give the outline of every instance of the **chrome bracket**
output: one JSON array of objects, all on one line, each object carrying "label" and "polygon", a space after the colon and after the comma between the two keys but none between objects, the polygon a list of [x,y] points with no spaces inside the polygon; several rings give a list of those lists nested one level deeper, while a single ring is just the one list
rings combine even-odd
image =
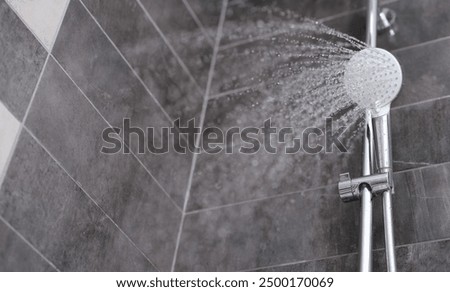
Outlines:
[{"label": "chrome bracket", "polygon": [[338,185],[339,193],[340,197],[343,202],[349,202],[359,200],[361,196],[360,192],[362,187],[365,186],[371,191],[373,195],[385,192],[385,191],[390,190],[392,185],[389,172],[385,172],[387,173],[382,173],[359,177],[357,178],[351,178],[349,173],[340,174],[340,180]]}]

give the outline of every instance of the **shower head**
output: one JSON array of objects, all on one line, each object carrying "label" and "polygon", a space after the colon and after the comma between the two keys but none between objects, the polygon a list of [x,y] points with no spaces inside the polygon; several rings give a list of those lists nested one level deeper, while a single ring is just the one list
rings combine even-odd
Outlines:
[{"label": "shower head", "polygon": [[347,93],[352,100],[362,107],[370,110],[374,116],[379,116],[388,112],[390,107],[390,103],[394,100],[400,90],[402,82],[402,73],[400,65],[394,56],[387,51],[379,48],[366,48],[353,55],[346,65],[344,76],[344,86]]}]

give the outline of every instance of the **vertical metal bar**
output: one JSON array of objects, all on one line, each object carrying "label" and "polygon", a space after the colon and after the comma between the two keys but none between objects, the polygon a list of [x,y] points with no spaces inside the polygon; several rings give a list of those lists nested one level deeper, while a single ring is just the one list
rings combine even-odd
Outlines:
[{"label": "vertical metal bar", "polygon": [[[374,140],[376,149],[377,161],[377,172],[389,173],[392,180],[392,161],[391,144],[390,121],[390,113],[377,117],[373,118]],[[385,243],[387,270],[390,272],[396,272],[395,244],[392,209],[392,195],[394,188],[392,188],[392,191],[387,191],[383,193],[383,215],[384,221]],[[393,183],[391,180],[391,184],[393,187]]]},{"label": "vertical metal bar", "polygon": [[394,232],[392,212],[392,196],[391,191],[383,192],[383,216],[384,220],[385,240],[386,259],[387,267],[387,272],[397,272],[396,265],[395,249]]},{"label": "vertical metal bar", "polygon": [[369,47],[376,47],[377,35],[377,28],[378,6],[378,0],[368,0],[367,14],[366,33],[366,42]]},{"label": "vertical metal bar", "polygon": [[[373,218],[372,195],[371,191],[366,187],[364,186],[361,191],[361,215],[360,232],[359,255],[359,268],[361,272],[368,272],[372,271],[372,228]],[[362,175],[371,175],[373,172],[373,141],[372,120],[370,111],[366,111],[366,124],[363,145],[363,164]],[[377,23],[378,0],[368,0],[366,32],[366,42],[369,47],[375,47],[376,43],[377,31],[376,27]]]},{"label": "vertical metal bar", "polygon": [[[361,191],[361,212],[359,252],[359,268],[360,272],[368,272],[372,271],[372,223],[373,219],[372,215],[373,211],[372,204],[372,193],[368,188],[364,186]],[[363,145],[363,162],[362,169],[363,175],[371,175],[373,172],[373,142],[372,120],[370,111],[366,111],[366,124]]]}]

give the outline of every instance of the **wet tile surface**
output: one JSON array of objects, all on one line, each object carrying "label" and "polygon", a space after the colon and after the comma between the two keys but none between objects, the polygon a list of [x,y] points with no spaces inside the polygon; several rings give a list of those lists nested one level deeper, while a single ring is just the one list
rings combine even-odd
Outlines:
[{"label": "wet tile surface", "polygon": [[[344,204],[338,198],[336,186],[314,190],[303,193],[265,199],[231,206],[191,213],[186,216],[178,258],[177,269],[182,270],[200,270],[204,271],[223,270],[245,270],[291,262],[314,259],[355,252],[358,240],[359,204],[355,203]],[[450,169],[449,163],[437,166],[398,173],[394,177],[396,192],[393,198],[395,239],[397,245],[404,245],[426,241],[433,241],[450,237],[450,226],[448,220]],[[293,267],[282,267],[281,270],[289,269],[303,271],[314,270],[349,271],[356,270],[357,257],[352,256],[300,264]],[[382,212],[382,202],[379,198],[374,200],[374,249],[384,248]],[[410,266],[406,264],[400,266],[404,269],[443,269],[438,265]],[[399,249],[399,261],[404,256]],[[379,270],[383,264],[381,260],[378,264]]]},{"label": "wet tile surface", "polygon": [[400,94],[393,103],[393,107],[405,105],[426,100],[450,95],[450,83],[448,79],[448,73],[450,69],[450,55],[447,49],[450,45],[450,40],[442,40],[435,43],[427,44],[400,51],[394,53],[402,67],[403,75],[403,85]]},{"label": "wet tile surface", "polygon": [[243,204],[213,210],[190,214],[186,215],[177,261],[176,270],[183,271],[229,271],[242,270],[300,260],[312,259],[356,251],[357,237],[357,230],[354,225],[359,212],[356,204],[341,204],[334,187],[328,188]]},{"label": "wet tile surface", "polygon": [[221,0],[206,1],[202,0],[187,0],[187,2],[197,16],[203,26],[210,35],[211,38],[214,39],[216,35],[218,25],[221,11],[222,4]]},{"label": "wet tile surface", "polygon": [[[144,130],[151,126],[159,131],[160,127],[169,127],[171,123],[126,64],[115,49],[96,25],[83,6],[77,1],[72,1],[69,6],[66,17],[61,28],[60,35],[54,47],[54,55],[77,84],[89,98],[95,106],[111,125],[122,128],[124,118],[130,118],[132,126],[139,127]],[[140,157],[143,162],[179,206],[182,206],[186,190],[191,162],[191,154],[179,154],[171,151],[167,154],[156,156],[147,152]],[[130,146],[133,149],[138,144],[134,143]],[[156,135],[155,139],[161,140]]]},{"label": "wet tile surface", "polygon": [[34,246],[62,271],[149,271],[155,269],[145,258],[85,194],[34,140],[27,132],[23,132],[0,193],[0,215],[15,228]]},{"label": "wet tile surface", "polygon": [[[379,36],[377,40],[377,46],[390,50],[393,50],[433,40],[439,38],[450,36],[450,19],[449,15],[450,11],[450,5],[448,1],[436,0],[414,0],[406,1],[400,0],[383,6],[391,9],[396,12],[396,33],[394,37],[390,37],[388,33]],[[356,37],[361,40],[365,40],[365,11],[352,13],[324,23],[338,30]]]},{"label": "wet tile surface", "polygon": [[20,127],[20,123],[8,110],[4,105],[0,102],[0,156],[0,181],[7,167],[9,157],[14,149],[14,144],[19,133]]},{"label": "wet tile surface", "polygon": [[394,165],[394,170],[398,170],[414,168],[431,164],[436,164],[450,161],[450,153],[447,148],[450,142],[450,129],[448,119],[450,112],[450,98],[442,99],[393,110],[391,115],[392,146]]},{"label": "wet tile surface", "polygon": [[[359,9],[365,6],[365,1],[353,0],[309,0],[305,1],[287,0],[266,0],[262,1],[258,0],[230,0],[228,6],[224,28],[224,33],[223,44],[227,44],[255,37],[255,32],[263,32],[257,29],[246,33],[241,29],[238,28],[238,23],[250,20],[255,23],[260,27],[264,23],[268,24],[276,17],[291,17],[299,21],[303,17],[311,18],[318,20],[337,15],[341,13]],[[381,3],[386,1],[378,1]]]},{"label": "wet tile surface", "polygon": [[[360,143],[361,139],[357,128],[354,124],[339,137],[349,152],[343,153],[333,146],[332,151],[327,153],[325,138],[321,137],[318,142],[322,149],[319,154],[308,154],[303,141],[302,149],[292,154],[286,153],[286,149],[293,146],[291,138],[296,137],[304,141],[303,130],[310,127],[317,127],[323,130],[325,126],[325,118],[334,114],[322,112],[324,118],[319,117],[315,120],[309,119],[308,113],[303,113],[303,104],[298,104],[287,109],[282,100],[263,91],[255,90],[243,93],[226,96],[215,99],[209,101],[205,121],[205,128],[217,127],[223,132],[231,153],[226,153],[225,149],[217,154],[202,153],[198,157],[193,179],[191,193],[188,204],[188,210],[193,210],[217,206],[276,195],[305,190],[331,184],[337,183],[339,174],[345,172],[349,172],[354,176],[360,174]],[[255,153],[249,154],[240,152],[240,147],[250,147],[243,142],[239,135],[235,135],[232,139],[227,139],[231,131],[227,133],[228,130],[238,127],[242,130],[247,127],[262,128],[265,121],[270,118],[272,126],[277,128],[278,133],[271,136],[270,142],[276,149],[276,153],[270,153],[265,150],[263,134],[256,135],[260,143],[260,149]],[[286,143],[280,143],[281,139],[277,139],[279,131],[284,127],[292,128],[294,133],[286,139]],[[231,140],[235,146],[231,148]]]},{"label": "wet tile surface", "polygon": [[47,54],[45,50],[38,41],[15,14],[4,0],[0,0],[0,57],[2,69],[0,75],[0,99],[16,118],[21,121],[31,98]]},{"label": "wet tile surface", "polygon": [[0,272],[36,272],[55,271],[55,269],[49,264],[24,241],[5,224],[0,220]]},{"label": "wet tile surface", "polygon": [[203,99],[202,89],[189,76],[183,69],[152,24],[136,1],[120,1],[84,0],[83,2],[94,16],[125,57],[172,119],[181,118],[185,120],[199,116]]},{"label": "wet tile surface", "polygon": [[6,0],[15,10],[21,17],[33,32],[42,42],[48,51],[51,51],[54,42],[56,38],[56,35],[65,12],[69,0],[38,0],[32,1],[10,0]]},{"label": "wet tile surface", "polygon": [[[449,262],[450,240],[443,240],[436,242],[425,242],[399,247],[396,248],[397,263],[397,270],[400,272],[448,272],[450,269]],[[325,259],[293,264],[289,264],[281,266],[262,269],[257,271],[270,272],[354,272],[358,271],[358,254],[351,254]],[[386,271],[385,255],[383,250],[374,251],[373,271],[379,272]]]},{"label": "wet tile surface", "polygon": [[44,74],[26,125],[84,189],[94,198],[105,211],[130,237],[160,269],[166,270],[170,268],[171,257],[173,253],[181,214],[175,205],[139,163],[131,154],[104,154],[100,152],[103,144],[102,139],[102,131],[108,126],[87,100],[64,73],[57,63],[51,59]]},{"label": "wet tile surface", "polygon": [[208,76],[213,47],[213,42],[209,35],[205,35],[193,18],[181,0],[141,0],[141,2],[168,40],[172,46],[188,68],[191,73],[197,81],[201,88],[205,88]]}]

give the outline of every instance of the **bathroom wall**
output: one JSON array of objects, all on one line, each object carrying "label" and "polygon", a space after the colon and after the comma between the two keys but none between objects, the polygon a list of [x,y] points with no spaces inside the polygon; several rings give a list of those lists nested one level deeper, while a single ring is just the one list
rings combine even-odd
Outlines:
[{"label": "bathroom wall", "polygon": [[[344,204],[339,201],[336,184],[339,173],[349,171],[355,176],[359,175],[360,151],[356,149],[346,155],[327,155],[310,157],[260,154],[256,155],[216,155],[200,154],[197,160],[176,263],[176,270],[230,271],[243,270],[284,271],[357,271],[359,203]],[[450,107],[448,74],[450,67],[448,50],[450,31],[450,4],[444,0],[398,0],[381,2],[397,12],[397,33],[394,37],[380,36],[379,46],[391,50],[399,59],[404,71],[404,84],[401,94],[393,104],[392,117],[392,128],[396,191],[394,206],[398,269],[402,271],[450,271],[450,226],[449,222],[450,184],[449,144],[450,130],[448,119]],[[232,62],[239,63],[233,52],[247,49],[258,41],[258,36],[236,38],[227,26],[236,19],[247,19],[251,16],[257,22],[259,16],[248,12],[248,4],[289,9],[305,16],[318,19],[330,26],[364,40],[365,12],[364,7],[365,1],[237,1],[229,0],[213,84],[215,92],[209,100],[205,121],[206,125],[227,128],[238,123],[243,112],[246,120],[262,121],[261,108],[251,106],[264,99],[264,92],[254,89],[249,92],[247,86],[238,79],[231,87],[223,82],[224,67],[233,68]],[[375,200],[374,223],[374,271],[385,271],[381,199]]]},{"label": "bathroom wall", "polygon": [[[190,119],[201,115],[218,18],[208,14],[208,24],[202,24],[194,11],[202,7],[190,6],[189,1],[144,1],[48,0],[30,1],[0,0],[0,58],[2,65],[0,73],[0,188],[0,271],[170,271],[175,253],[193,156],[189,154],[178,154],[172,149],[164,155],[138,154],[132,145],[130,154],[101,155],[103,129],[114,127],[122,128],[122,119],[130,118],[132,126],[140,128],[170,126],[175,118]],[[159,145],[163,137],[156,135],[154,144]]]},{"label": "bathroom wall", "polygon": [[[356,144],[349,153],[309,155],[265,154],[179,154],[172,151],[164,155],[135,154],[102,155],[98,152],[102,145],[101,132],[108,127],[119,127],[127,116],[136,127],[166,126],[176,118],[196,118],[197,123],[224,129],[239,125],[243,112],[247,121],[262,122],[268,113],[253,105],[266,98],[265,92],[238,79],[225,84],[234,65],[241,63],[234,53],[255,44],[259,36],[235,35],[232,23],[241,19],[265,20],[247,10],[252,5],[288,9],[364,39],[364,0],[269,0],[263,1],[241,0],[110,0],[30,1],[0,0],[0,59],[4,65],[0,72],[0,270],[63,271],[254,271],[357,271],[359,203],[342,204],[338,198],[336,184],[339,173],[350,171],[353,176],[360,173],[360,145]],[[392,126],[396,192],[394,199],[398,268],[402,271],[448,271],[450,267],[450,226],[449,222],[450,188],[449,124],[450,104],[449,62],[450,4],[444,0],[381,0],[398,13],[397,33],[394,38],[380,37],[378,45],[393,51],[404,68],[404,86],[393,106]],[[375,270],[385,270],[380,199],[376,199],[374,217]]]}]

